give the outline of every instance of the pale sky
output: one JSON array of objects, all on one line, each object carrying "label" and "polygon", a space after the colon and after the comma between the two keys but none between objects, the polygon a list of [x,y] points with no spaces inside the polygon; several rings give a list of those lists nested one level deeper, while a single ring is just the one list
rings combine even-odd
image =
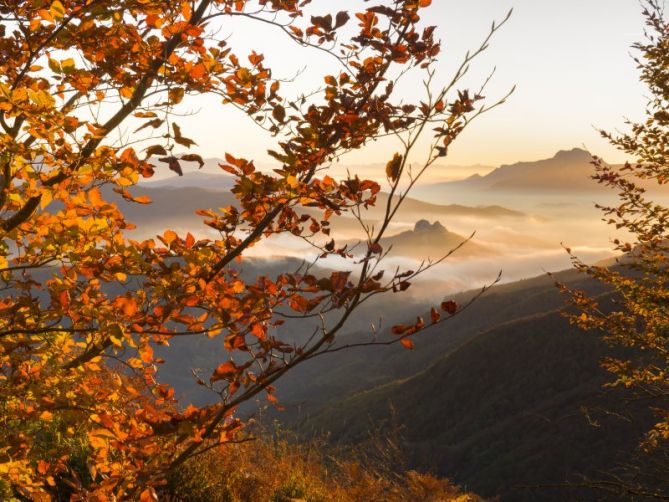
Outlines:
[{"label": "pale sky", "polygon": [[[562,148],[584,147],[612,162],[619,162],[623,157],[601,140],[593,127],[622,128],[624,117],[639,118],[643,112],[645,91],[638,81],[638,74],[630,55],[630,45],[643,37],[643,22],[638,1],[634,0],[434,0],[425,17],[428,23],[437,25],[437,35],[444,43],[437,74],[446,81],[468,48],[474,48],[485,36],[493,20],[502,18],[511,7],[515,10],[512,18],[493,40],[488,52],[475,62],[466,84],[474,87],[496,66],[497,72],[487,94],[492,98],[503,95],[514,83],[518,89],[508,103],[479,119],[453,146],[445,163],[464,165],[474,164],[495,165],[549,157]],[[261,164],[271,162],[264,150],[274,147],[274,140],[237,111],[223,108],[214,97],[198,97],[186,102],[195,115],[178,120],[199,143],[199,152],[208,157],[222,157],[225,152],[254,159]],[[324,74],[338,71],[334,62],[316,51],[299,47],[269,27],[241,23],[223,27],[240,56],[252,47],[265,54],[275,76],[290,77],[303,70],[293,85],[294,90],[308,90],[320,85]],[[354,164],[386,162],[396,147],[384,140],[346,157],[343,162]],[[420,80],[411,74],[398,89],[408,98],[421,96]],[[359,0],[321,1],[315,5],[330,5],[333,12],[362,4]]]}]

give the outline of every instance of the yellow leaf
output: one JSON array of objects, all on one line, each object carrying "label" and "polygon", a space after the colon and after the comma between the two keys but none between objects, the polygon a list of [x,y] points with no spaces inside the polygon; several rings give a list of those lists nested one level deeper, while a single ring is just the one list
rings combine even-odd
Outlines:
[{"label": "yellow leaf", "polygon": [[51,190],[46,189],[41,193],[40,204],[40,208],[43,209],[47,207],[51,202],[53,200],[53,196]]},{"label": "yellow leaf", "polygon": [[119,92],[121,96],[126,98],[130,98],[133,96],[134,92],[133,88],[129,87],[122,87]]},{"label": "yellow leaf", "polygon": [[118,347],[122,347],[122,341],[124,337],[124,331],[122,327],[118,324],[114,324],[110,326],[110,340],[112,344]]},{"label": "yellow leaf", "polygon": [[54,19],[58,20],[62,19],[65,15],[65,9],[61,2],[59,0],[55,0],[51,5],[49,12],[53,17]]},{"label": "yellow leaf", "polygon": [[105,435],[109,435],[108,431],[101,429],[95,429],[88,434],[89,443],[93,448],[98,449],[102,449],[107,447],[107,443],[105,439],[100,436]]},{"label": "yellow leaf", "polygon": [[136,358],[129,358],[127,362],[131,367],[136,369],[140,368],[144,367],[143,366],[140,360]]},{"label": "yellow leaf", "polygon": [[289,186],[294,189],[295,188],[299,185],[299,183],[297,179],[294,175],[291,175],[287,177],[286,182],[288,185]]},{"label": "yellow leaf", "polygon": [[[54,22],[54,18],[52,14],[48,10],[44,9],[40,9],[38,12],[41,18],[45,21],[53,23]],[[32,21],[31,24],[31,30],[33,26],[33,25]]]},{"label": "yellow leaf", "polygon": [[39,106],[44,107],[52,107],[55,102],[53,98],[48,94],[43,91],[35,91],[29,88],[27,91],[29,99],[34,103]]},{"label": "yellow leaf", "polygon": [[74,59],[70,58],[60,61],[60,65],[62,69],[62,71],[66,74],[72,73],[73,72],[75,68],[75,64]]},{"label": "yellow leaf", "polygon": [[60,74],[62,71],[61,64],[56,60],[52,58],[49,58],[48,61],[49,68],[55,73],[56,73]]}]

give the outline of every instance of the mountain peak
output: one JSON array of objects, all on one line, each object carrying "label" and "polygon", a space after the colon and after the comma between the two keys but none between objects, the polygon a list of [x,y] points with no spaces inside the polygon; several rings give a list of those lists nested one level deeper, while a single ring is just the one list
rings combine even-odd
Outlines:
[{"label": "mountain peak", "polygon": [[575,161],[580,161],[584,160],[589,161],[591,160],[592,156],[588,151],[581,148],[574,148],[570,150],[561,150],[556,153],[554,157],[556,159]]},{"label": "mountain peak", "polygon": [[433,231],[446,232],[447,230],[439,221],[435,221],[432,225],[427,219],[422,219],[417,221],[414,227],[414,232],[426,232]]}]

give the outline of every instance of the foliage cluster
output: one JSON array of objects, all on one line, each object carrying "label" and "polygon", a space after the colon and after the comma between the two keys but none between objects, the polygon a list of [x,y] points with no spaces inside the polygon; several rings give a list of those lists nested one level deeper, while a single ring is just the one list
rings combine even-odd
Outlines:
[{"label": "foliage cluster", "polygon": [[[609,356],[602,365],[616,377],[612,385],[633,389],[651,408],[657,418],[655,425],[646,433],[642,445],[646,449],[666,458],[661,468],[666,473],[669,468],[667,461],[669,449],[669,206],[660,198],[669,181],[669,25],[662,1],[649,0],[642,3],[646,24],[646,40],[633,45],[639,55],[635,59],[640,73],[640,79],[650,92],[643,122],[628,121],[629,132],[615,134],[601,130],[602,136],[632,159],[621,167],[611,166],[598,157],[593,160],[596,171],[594,179],[618,193],[618,204],[598,206],[605,216],[604,220],[619,231],[621,237],[614,239],[615,248],[622,256],[615,267],[587,265],[574,256],[573,261],[578,270],[611,287],[616,294],[612,302],[592,297],[580,291],[571,291],[571,302],[579,311],[570,319],[580,327],[597,332],[611,345],[631,348],[641,353],[641,357],[631,359]],[[642,485],[630,485],[620,480],[599,484],[606,490],[656,498],[659,493]]]},{"label": "foliage cluster", "polygon": [[[446,86],[434,86],[434,65],[440,49],[432,28],[420,19],[430,0],[392,0],[364,3],[359,13],[309,11],[311,0],[30,0],[0,2],[0,426],[0,474],[20,495],[46,501],[65,485],[75,500],[154,499],[166,476],[196,454],[234,439],[244,425],[235,415],[236,407],[262,393],[274,403],[273,384],[298,363],[338,350],[337,336],[355,310],[373,295],[405,292],[414,277],[432,265],[384,274],[382,238],[404,198],[423,172],[438,159],[471,121],[486,110],[481,93],[458,88],[473,58],[487,48],[488,39],[465,59]],[[198,153],[185,153],[196,144],[175,121],[190,95],[216,95],[225,106],[235,107],[278,139],[276,148],[268,153],[278,162],[273,173],[259,172],[252,161],[228,152],[220,168],[234,176],[235,205],[200,209],[209,237],[163,229],[156,238],[137,241],[127,234],[135,226],[121,213],[115,199],[149,206],[148,197],[134,196],[132,187],[161,167],[182,175],[184,163],[204,163]],[[323,87],[289,98],[262,53],[235,54],[224,33],[239,17],[290,38],[298,49],[325,52],[336,67],[322,78]],[[195,376],[219,400],[213,406],[178,408],[172,389],[158,379],[156,346],[168,346],[175,337],[218,337],[230,355],[209,374]],[[231,264],[242,259],[247,250],[274,234],[308,240],[324,259],[333,255],[346,261],[351,269],[316,278],[309,268],[245,281]],[[324,172],[342,155],[380,137],[397,135],[403,150],[388,159],[387,179],[390,196],[380,225],[369,227],[359,215],[375,201],[381,185],[354,175],[338,182]],[[356,263],[348,249],[332,240],[330,217],[346,210],[358,217],[365,236],[363,258]],[[414,335],[428,325],[443,322],[457,313],[458,305],[446,301],[431,311],[430,319],[394,327],[392,338],[378,343],[412,346]],[[287,318],[316,320],[312,336],[301,342],[283,340],[275,330]],[[398,78],[417,72],[426,80],[424,100],[408,104],[395,91]],[[420,136],[432,132],[433,141],[420,168],[412,171],[409,160]],[[312,2],[330,8],[333,2]]]},{"label": "foliage cluster", "polygon": [[617,136],[602,130],[602,135],[618,148],[634,159],[618,169],[595,157],[596,180],[618,192],[620,203],[615,206],[599,206],[605,214],[605,220],[624,235],[614,240],[615,249],[623,254],[616,267],[590,266],[574,257],[574,263],[579,270],[610,286],[618,295],[613,304],[601,305],[596,299],[576,291],[571,300],[580,310],[571,320],[586,329],[599,331],[611,344],[637,348],[646,355],[635,362],[613,358],[604,361],[605,367],[616,376],[615,384],[638,389],[655,404],[659,420],[646,437],[646,445],[650,448],[669,443],[669,408],[666,401],[669,396],[669,209],[660,202],[655,202],[647,191],[660,189],[669,182],[669,53],[669,23],[659,2],[652,0],[645,5],[648,42],[634,45],[642,56],[636,60],[641,71],[641,80],[651,92],[644,122],[628,124],[631,131]]}]

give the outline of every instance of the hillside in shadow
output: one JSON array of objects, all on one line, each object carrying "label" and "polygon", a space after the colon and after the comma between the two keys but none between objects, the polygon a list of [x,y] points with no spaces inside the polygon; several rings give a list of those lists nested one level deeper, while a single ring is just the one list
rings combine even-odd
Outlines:
[{"label": "hillside in shadow", "polygon": [[[372,433],[402,423],[408,455],[414,468],[451,476],[455,481],[485,496],[501,495],[503,500],[597,500],[595,493],[548,486],[583,482],[583,477],[600,477],[604,471],[617,472],[622,461],[637,452],[640,438],[652,421],[646,401],[635,401],[626,391],[604,387],[611,378],[598,363],[612,351],[595,336],[572,327],[559,311],[563,300],[548,277],[543,277],[500,287],[448,323],[416,338],[416,350],[407,356],[398,348],[348,352],[324,358],[296,370],[281,384],[282,404],[288,410],[272,415],[306,436],[326,434],[336,443],[359,444]],[[558,279],[595,294],[605,294],[599,285],[565,271]]]}]

